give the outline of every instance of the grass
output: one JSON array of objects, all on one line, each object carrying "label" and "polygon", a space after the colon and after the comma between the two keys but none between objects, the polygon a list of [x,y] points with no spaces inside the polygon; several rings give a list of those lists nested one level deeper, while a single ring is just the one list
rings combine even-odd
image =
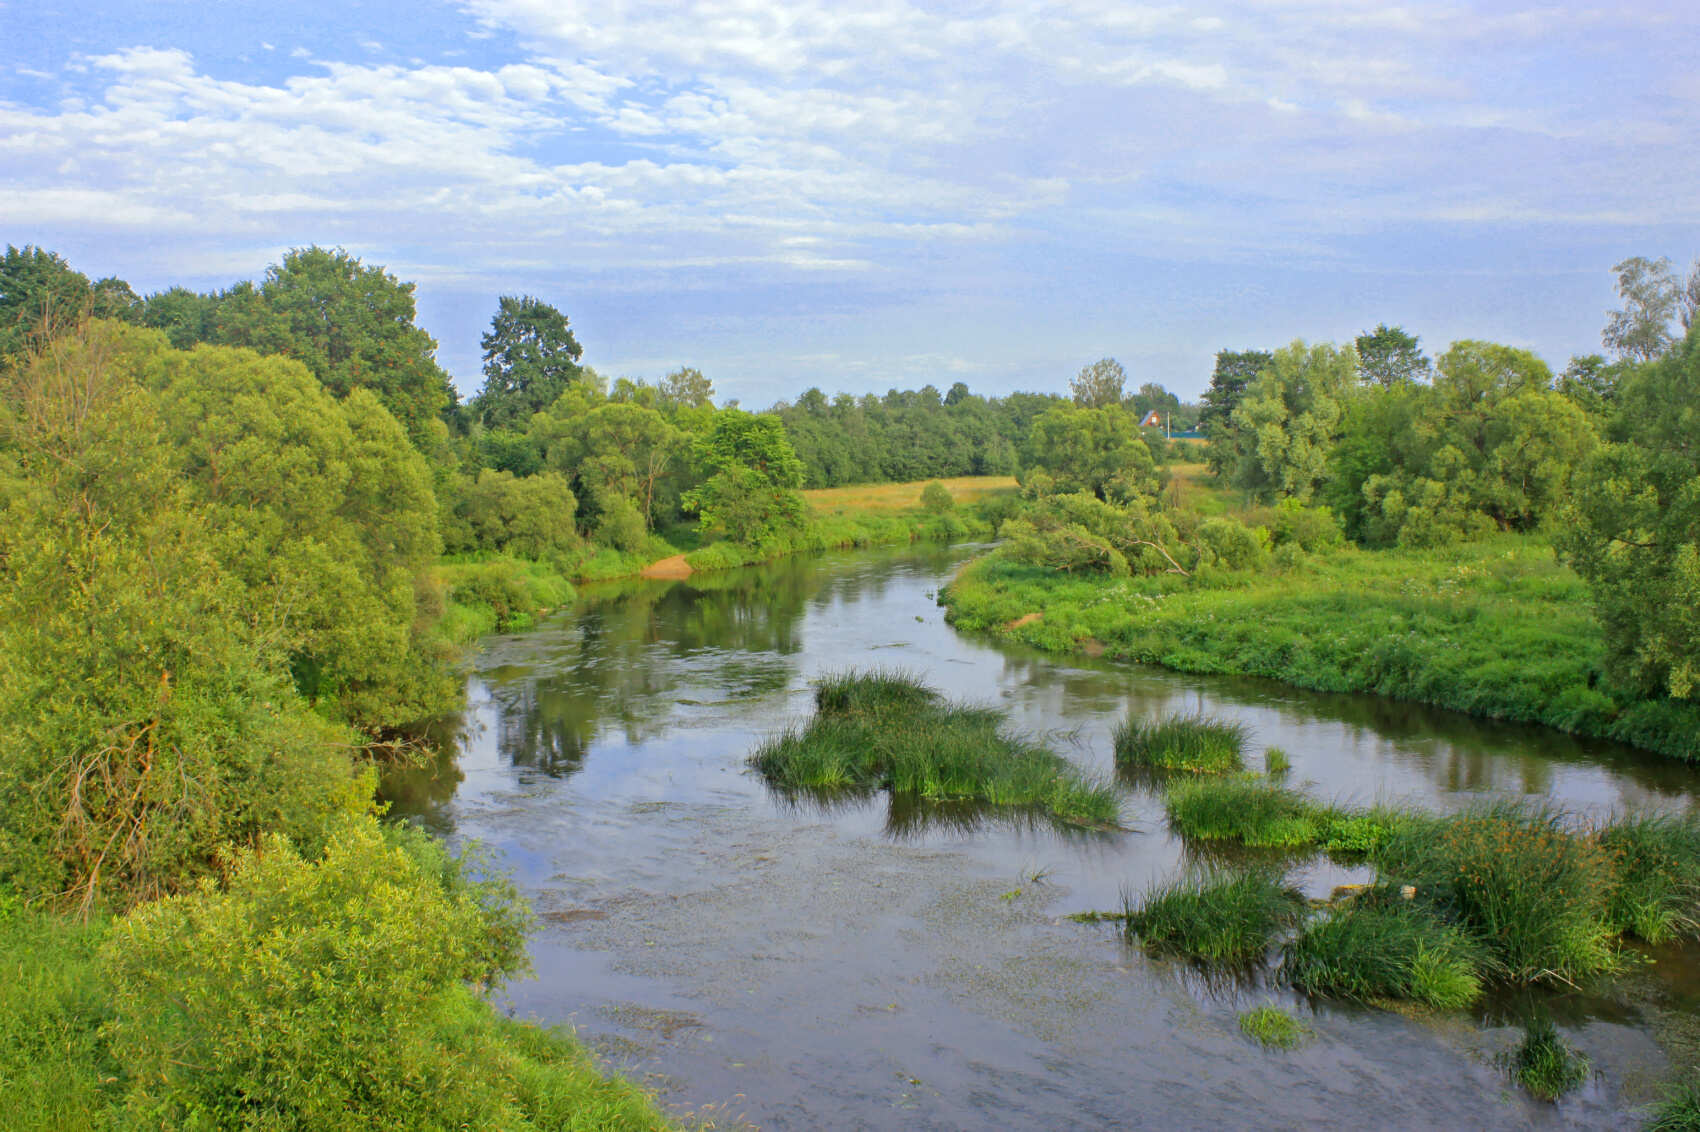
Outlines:
[{"label": "grass", "polygon": [[1135,905],[1130,896],[1124,895],[1125,930],[1130,940],[1136,938],[1149,948],[1215,964],[1238,965],[1262,958],[1278,933],[1295,923],[1303,910],[1303,898],[1273,873],[1257,871],[1187,875],[1150,891]]},{"label": "grass", "polygon": [[801,495],[822,516],[857,513],[905,511],[920,506],[920,493],[927,483],[937,482],[947,490],[958,507],[979,502],[990,496],[1016,492],[1016,480],[1009,476],[963,477],[895,484],[875,484],[804,490]]},{"label": "grass", "polygon": [[1284,750],[1278,747],[1270,747],[1264,752],[1265,773],[1273,777],[1283,775],[1290,771],[1292,765],[1290,757]]},{"label": "grass", "polygon": [[1700,934],[1700,816],[1686,815],[1632,815],[1603,827],[1596,837],[1609,856],[1616,879],[1608,904],[1608,917],[1615,930],[1655,944]]},{"label": "grass", "polygon": [[1609,856],[1595,838],[1580,836],[1565,828],[1557,812],[1537,806],[1498,802],[1401,828],[1375,856],[1384,877],[1415,885],[1418,898],[1470,933],[1487,949],[1491,959],[1514,981],[1568,983],[1617,966],[1615,934],[1608,920],[1608,904],[1615,884]]},{"label": "grass", "polygon": [[1187,838],[1232,841],[1249,846],[1289,848],[1314,844],[1319,832],[1316,810],[1300,793],[1257,778],[1237,777],[1177,782],[1168,789],[1165,806],[1172,827]]},{"label": "grass", "polygon": [[1187,672],[1262,676],[1316,691],[1372,693],[1497,719],[1539,723],[1577,734],[1614,738],[1674,757],[1700,760],[1700,704],[1644,696],[1601,683],[1607,653],[1585,582],[1558,561],[1542,536],[1505,534],[1446,549],[1365,551],[1348,546],[1315,552],[1301,571],[1244,570],[1120,578],[1067,574],[1009,561],[994,553],[961,572],[943,593],[949,617],[958,628],[998,633],[1046,650],[1075,653],[1089,640],[1110,656]]},{"label": "grass", "polygon": [[1644,1132],[1700,1132],[1700,1074],[1691,1072],[1686,1076],[1664,1086],[1659,1099],[1648,1110],[1646,1122],[1643,1126]]},{"label": "grass", "polygon": [[1590,1068],[1589,1059],[1573,1049],[1562,1039],[1550,1018],[1539,1015],[1528,1022],[1522,1042],[1509,1058],[1510,1075],[1535,1097],[1550,1102],[1579,1087],[1587,1078]]},{"label": "grass", "polygon": [[1120,820],[1120,800],[1113,788],[1084,775],[1055,753],[1007,729],[1002,711],[949,702],[910,673],[894,670],[838,673],[821,678],[816,695],[817,714],[805,728],[788,730],[757,748],[750,763],[777,788],[796,791],[868,791],[883,789],[935,803],[975,802],[997,807],[1034,809],[1069,823],[1112,827]]},{"label": "grass", "polygon": [[1203,714],[1177,715],[1154,720],[1126,718],[1115,729],[1113,736],[1115,761],[1119,766],[1141,769],[1218,774],[1240,769],[1249,732],[1241,723]]},{"label": "grass", "polygon": [[1364,1001],[1406,1000],[1441,1009],[1460,1009],[1480,995],[1479,949],[1466,936],[1428,911],[1385,891],[1371,890],[1312,922],[1283,951],[1282,975],[1290,984],[1306,993]]},{"label": "grass", "polygon": [[1243,1013],[1238,1017],[1241,1031],[1267,1048],[1292,1049],[1300,1045],[1311,1033],[1309,1027],[1280,1008],[1267,1004]]}]

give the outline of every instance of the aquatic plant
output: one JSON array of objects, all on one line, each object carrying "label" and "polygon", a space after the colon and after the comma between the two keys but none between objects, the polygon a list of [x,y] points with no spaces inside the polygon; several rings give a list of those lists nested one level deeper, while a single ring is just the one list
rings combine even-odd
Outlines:
[{"label": "aquatic plant", "polygon": [[1291,1049],[1298,1047],[1311,1032],[1308,1026],[1274,1005],[1266,1004],[1243,1013],[1239,1017],[1240,1030],[1267,1048]]},{"label": "aquatic plant", "polygon": [[1369,890],[1311,923],[1284,950],[1281,974],[1291,985],[1308,993],[1361,1000],[1389,999],[1408,1000],[1443,1009],[1455,1009],[1472,1003],[1481,991],[1480,949],[1459,930],[1441,921],[1432,912],[1385,890]]},{"label": "aquatic plant", "polygon": [[1271,747],[1266,750],[1264,755],[1265,773],[1271,777],[1282,775],[1291,770],[1291,759],[1281,747]]},{"label": "aquatic plant", "polygon": [[1327,853],[1348,857],[1372,856],[1387,843],[1399,828],[1425,820],[1423,815],[1380,806],[1364,811],[1329,809],[1321,815],[1319,841]]},{"label": "aquatic plant", "polygon": [[1301,895],[1272,873],[1250,870],[1236,873],[1195,873],[1173,880],[1148,892],[1136,905],[1129,893],[1123,895],[1125,931],[1130,941],[1137,939],[1148,947],[1211,963],[1236,964],[1261,958],[1279,932],[1295,923],[1304,907]]},{"label": "aquatic plant", "polygon": [[1551,1020],[1544,1015],[1537,1015],[1526,1024],[1524,1040],[1510,1056],[1508,1066],[1512,1077],[1533,1095],[1542,1100],[1553,1101],[1579,1086],[1586,1080],[1590,1067],[1590,1059],[1569,1046],[1561,1037]]},{"label": "aquatic plant", "polygon": [[1655,944],[1700,933],[1700,817],[1693,815],[1644,815],[1625,817],[1598,830],[1597,840],[1609,855],[1615,878],[1608,904],[1608,916],[1613,928]]},{"label": "aquatic plant", "polygon": [[1113,787],[1089,777],[1046,748],[1007,729],[1003,713],[997,709],[949,702],[909,673],[877,669],[867,673],[841,673],[822,678],[816,697],[819,712],[805,728],[784,731],[755,750],[749,762],[777,788],[792,791],[867,791],[880,788],[933,803],[978,802],[1000,807],[1037,809],[1068,822],[1108,826],[1120,820],[1120,800]]},{"label": "aquatic plant", "polygon": [[1118,725],[1113,734],[1115,760],[1118,765],[1133,768],[1218,774],[1240,769],[1250,730],[1241,723],[1203,714],[1177,715],[1154,720],[1140,719],[1129,716]]},{"label": "aquatic plant", "polygon": [[1257,778],[1235,778],[1187,780],[1170,786],[1165,805],[1171,825],[1185,837],[1234,841],[1253,847],[1292,847],[1312,844],[1319,834],[1315,808],[1299,793]]},{"label": "aquatic plant", "polygon": [[1414,886],[1418,898],[1473,935],[1508,978],[1520,982],[1567,982],[1615,967],[1614,933],[1606,915],[1614,883],[1609,857],[1597,840],[1567,831],[1556,811],[1518,803],[1498,802],[1399,829],[1376,855],[1383,875]]},{"label": "aquatic plant", "polygon": [[1643,1126],[1644,1132],[1700,1132],[1700,1074],[1691,1072],[1687,1076],[1666,1084],[1661,1090],[1660,1099],[1649,1108],[1646,1122]]}]

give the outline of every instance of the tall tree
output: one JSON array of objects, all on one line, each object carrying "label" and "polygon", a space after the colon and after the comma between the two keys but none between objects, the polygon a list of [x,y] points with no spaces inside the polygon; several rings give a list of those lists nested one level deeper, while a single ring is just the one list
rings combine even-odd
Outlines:
[{"label": "tall tree", "polygon": [[1069,385],[1075,404],[1088,408],[1103,408],[1121,404],[1127,379],[1125,369],[1113,358],[1105,357],[1082,368]]},{"label": "tall tree", "polygon": [[1357,360],[1353,348],[1297,341],[1273,354],[1271,362],[1246,388],[1230,419],[1237,457],[1230,470],[1234,484],[1263,499],[1282,494],[1306,501],[1324,477],[1347,395],[1355,382]]},{"label": "tall tree", "polygon": [[1406,332],[1402,328],[1378,324],[1375,330],[1359,335],[1355,341],[1360,379],[1367,383],[1389,388],[1396,384],[1427,381],[1431,371],[1431,360],[1419,349],[1419,338]]},{"label": "tall tree", "polygon": [[1233,460],[1232,428],[1231,417],[1249,383],[1273,361],[1273,355],[1267,351],[1255,350],[1237,351],[1223,350],[1216,355],[1210,386],[1202,396],[1203,406],[1199,413],[1197,425],[1210,442],[1206,458],[1213,472],[1219,475],[1227,471]]},{"label": "tall tree", "polygon": [[660,385],[661,400],[666,405],[679,408],[703,408],[711,405],[714,392],[712,382],[699,370],[692,367],[681,367],[664,376]]},{"label": "tall tree", "polygon": [[1676,340],[1669,326],[1682,310],[1683,287],[1678,283],[1668,257],[1651,260],[1644,257],[1631,257],[1613,266],[1618,278],[1617,290],[1624,304],[1622,309],[1608,312],[1608,322],[1602,334],[1602,343],[1626,360],[1650,361],[1664,354]]},{"label": "tall tree", "polygon": [[0,358],[21,355],[30,345],[43,343],[74,324],[91,305],[91,286],[87,278],[55,253],[28,244],[21,248],[7,244],[5,255],[0,257]]},{"label": "tall tree", "polygon": [[490,330],[483,337],[485,384],[475,399],[475,409],[488,427],[523,429],[533,414],[550,405],[582,375],[582,349],[568,325],[568,318],[553,306],[533,296],[502,296]]}]

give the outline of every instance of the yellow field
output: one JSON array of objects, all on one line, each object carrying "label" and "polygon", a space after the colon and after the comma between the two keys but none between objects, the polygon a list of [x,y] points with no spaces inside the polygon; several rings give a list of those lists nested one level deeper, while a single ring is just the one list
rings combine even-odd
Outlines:
[{"label": "yellow field", "polygon": [[948,490],[958,505],[967,504],[993,493],[1016,490],[1016,480],[1009,476],[948,478],[936,481],[920,481],[898,484],[879,484],[805,490],[801,494],[820,514],[833,514],[899,511],[919,507],[920,493],[927,483],[939,482]]}]

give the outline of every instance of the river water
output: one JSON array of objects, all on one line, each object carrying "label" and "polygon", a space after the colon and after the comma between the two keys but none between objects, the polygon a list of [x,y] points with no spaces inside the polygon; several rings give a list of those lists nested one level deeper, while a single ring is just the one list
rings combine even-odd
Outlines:
[{"label": "river water", "polygon": [[[1013,722],[1088,770],[1111,775],[1109,731],[1127,713],[1203,709],[1248,722],[1256,749],[1280,745],[1294,763],[1288,781],[1318,797],[1455,807],[1485,796],[1536,796],[1587,812],[1692,805],[1697,772],[1615,746],[1363,697],[1312,695],[1265,682],[1184,676],[1153,669],[1046,655],[956,633],[945,622],[935,592],[976,547],[802,557],[748,570],[586,589],[581,602],[525,633],[484,641],[470,680],[468,709],[437,767],[387,783],[396,811],[451,838],[490,845],[539,911],[532,976],[506,991],[514,1014],[574,1027],[606,1063],[654,1086],[676,1110],[721,1124],[785,1128],[1632,1127],[1658,1082],[1697,1051],[1691,1024],[1700,1002],[1695,952],[1666,952],[1631,976],[1539,1001],[1597,1070],[1588,1084],[1556,1105],[1535,1102],[1510,1085],[1494,1058],[1515,1045],[1528,1000],[1496,1000],[1467,1014],[1416,1017],[1302,999],[1277,986],[1216,979],[1125,945],[1113,926],[1069,921],[1069,913],[1112,908],[1188,863],[1152,789],[1124,784],[1126,833],[1084,834],[968,813],[909,813],[880,798],[828,810],[775,798],[744,761],[762,738],[811,714],[811,680],[828,671],[875,665],[911,669],[951,696],[1003,705]],[[1267,1001],[1299,1013],[1316,1037],[1295,1052],[1267,1052],[1239,1032],[1237,1014]],[[1354,874],[1315,862],[1295,868],[1292,879],[1317,896]]]}]

